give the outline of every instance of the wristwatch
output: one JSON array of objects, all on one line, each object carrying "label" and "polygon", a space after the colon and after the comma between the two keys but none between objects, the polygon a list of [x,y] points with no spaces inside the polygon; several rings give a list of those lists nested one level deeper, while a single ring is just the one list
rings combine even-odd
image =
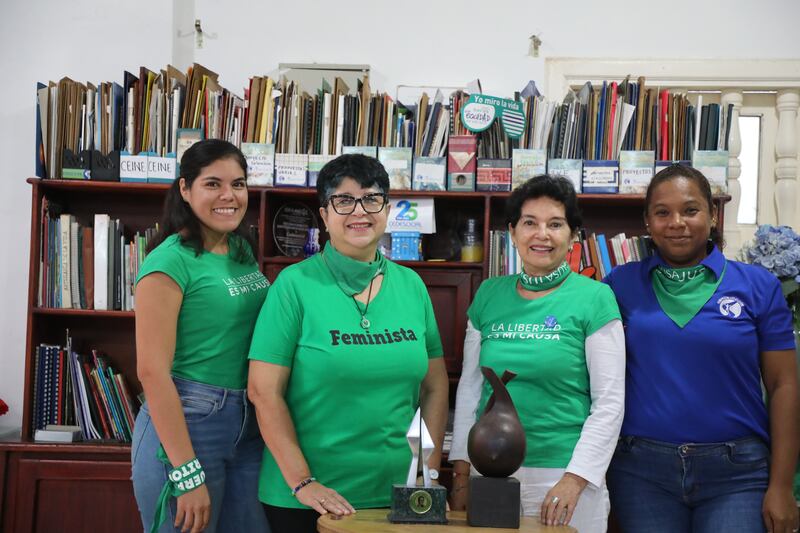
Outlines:
[{"label": "wristwatch", "polygon": [[429,475],[431,480],[438,480],[439,478],[439,472],[438,470],[433,468],[429,468]]}]

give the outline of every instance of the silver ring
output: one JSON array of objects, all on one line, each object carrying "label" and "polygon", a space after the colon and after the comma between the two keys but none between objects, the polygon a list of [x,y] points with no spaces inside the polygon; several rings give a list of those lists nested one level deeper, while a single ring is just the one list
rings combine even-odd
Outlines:
[{"label": "silver ring", "polygon": [[553,497],[552,498],[551,503],[556,504],[557,504],[560,499],[559,497],[555,496]]},{"label": "silver ring", "polygon": [[323,498],[319,500],[319,503],[322,505],[324,505],[326,501],[326,500],[327,499]]}]

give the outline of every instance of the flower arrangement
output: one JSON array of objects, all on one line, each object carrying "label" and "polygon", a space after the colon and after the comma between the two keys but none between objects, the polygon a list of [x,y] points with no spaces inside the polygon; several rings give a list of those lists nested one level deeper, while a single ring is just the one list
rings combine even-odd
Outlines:
[{"label": "flower arrangement", "polygon": [[767,224],[758,227],[752,242],[745,244],[740,252],[740,259],[744,262],[763,266],[781,280],[783,293],[786,298],[794,318],[795,331],[800,331],[798,294],[800,287],[800,236],[790,226],[774,226]]},{"label": "flower arrangement", "polygon": [[[740,252],[740,259],[745,262],[762,266],[781,279],[782,291],[792,313],[796,338],[800,332],[800,283],[800,236],[789,226],[773,226],[768,224],[759,226],[752,242],[745,245]],[[800,501],[800,464],[795,475],[794,491],[795,499]]]}]

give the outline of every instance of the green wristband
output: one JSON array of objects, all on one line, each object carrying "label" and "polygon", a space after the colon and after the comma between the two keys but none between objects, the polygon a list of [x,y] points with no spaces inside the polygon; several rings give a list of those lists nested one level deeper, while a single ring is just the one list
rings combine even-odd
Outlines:
[{"label": "green wristband", "polygon": [[168,476],[173,485],[174,489],[178,491],[182,494],[193,490],[201,485],[205,483],[205,474],[198,459],[195,458],[170,471]]},{"label": "green wristband", "polygon": [[199,460],[195,458],[173,469],[162,446],[160,446],[156,457],[163,463],[171,468],[168,474],[168,479],[161,492],[157,502],[155,516],[149,533],[156,533],[167,518],[170,498],[180,496],[197,488],[205,483],[205,474]]}]

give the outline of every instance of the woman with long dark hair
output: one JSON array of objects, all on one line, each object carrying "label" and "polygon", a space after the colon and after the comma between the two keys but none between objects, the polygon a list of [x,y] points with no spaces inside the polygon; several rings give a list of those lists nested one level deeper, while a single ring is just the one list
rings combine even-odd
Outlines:
[{"label": "woman with long dark hair", "polygon": [[256,318],[270,286],[260,271],[242,223],[248,204],[245,158],[236,146],[221,140],[205,140],[190,147],[181,158],[180,176],[167,193],[162,225],[141,268],[136,287],[136,325],[137,371],[146,399],[136,420],[132,448],[133,484],[145,531],[267,531],[266,519],[257,498],[258,471],[263,447],[252,408],[246,397],[247,352]]}]

